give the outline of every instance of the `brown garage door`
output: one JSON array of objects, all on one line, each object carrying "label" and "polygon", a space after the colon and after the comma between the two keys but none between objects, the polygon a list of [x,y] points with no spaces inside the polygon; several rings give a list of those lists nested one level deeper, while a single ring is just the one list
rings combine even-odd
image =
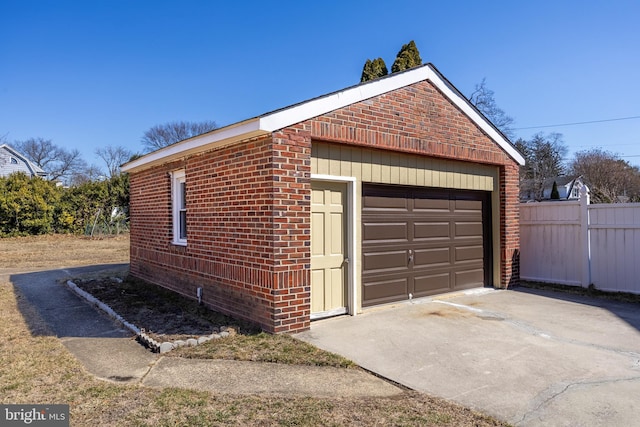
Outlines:
[{"label": "brown garage door", "polygon": [[368,184],[363,187],[362,235],[363,267],[362,280],[363,306],[368,306],[490,284],[490,212],[489,193],[483,192]]}]

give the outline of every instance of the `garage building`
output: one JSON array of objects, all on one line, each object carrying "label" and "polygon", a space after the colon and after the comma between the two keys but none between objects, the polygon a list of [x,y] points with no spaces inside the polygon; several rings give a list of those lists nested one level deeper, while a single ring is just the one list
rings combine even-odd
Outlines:
[{"label": "garage building", "polygon": [[431,63],[313,99],[200,135],[151,153],[124,165],[121,170],[130,173],[131,274],[200,301],[212,309],[255,322],[268,332],[295,332],[308,329],[312,319],[342,314],[356,314],[371,306],[483,286],[503,288],[518,282],[519,227],[518,222],[518,170],[525,160],[510,143]]}]

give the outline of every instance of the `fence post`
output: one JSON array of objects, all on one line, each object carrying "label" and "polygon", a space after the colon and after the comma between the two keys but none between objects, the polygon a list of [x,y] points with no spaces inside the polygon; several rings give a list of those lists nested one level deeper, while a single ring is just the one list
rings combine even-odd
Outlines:
[{"label": "fence post", "polygon": [[591,283],[591,263],[590,238],[589,227],[590,223],[589,214],[589,205],[590,199],[587,187],[583,185],[580,190],[580,229],[582,253],[582,287],[587,288]]}]

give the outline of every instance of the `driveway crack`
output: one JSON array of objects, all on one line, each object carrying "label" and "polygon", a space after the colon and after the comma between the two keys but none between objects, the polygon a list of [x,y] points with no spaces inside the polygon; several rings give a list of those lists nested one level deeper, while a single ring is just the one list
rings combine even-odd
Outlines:
[{"label": "driveway crack", "polygon": [[[551,402],[567,392],[570,389],[575,387],[594,386],[605,384],[613,384],[623,382],[627,382],[640,381],[640,376],[635,376],[631,377],[616,378],[608,379],[579,381],[566,383],[563,386],[562,383],[555,384],[539,394],[539,396],[549,393],[550,395],[543,399],[531,410],[523,414],[521,418],[513,423],[518,426],[531,418]],[[559,387],[562,387],[557,391],[553,390]]]}]

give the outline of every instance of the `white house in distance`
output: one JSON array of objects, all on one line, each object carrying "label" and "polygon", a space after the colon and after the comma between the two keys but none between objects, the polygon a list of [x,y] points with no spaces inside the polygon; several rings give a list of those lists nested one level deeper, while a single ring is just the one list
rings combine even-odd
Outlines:
[{"label": "white house in distance", "polygon": [[17,172],[22,172],[31,177],[37,176],[45,178],[47,173],[38,166],[29,160],[23,155],[15,149],[7,144],[2,144],[0,147],[0,177],[5,177]]},{"label": "white house in distance", "polygon": [[[545,179],[543,186],[542,200],[547,201],[552,200],[551,195],[555,181],[559,197],[557,200],[578,200],[580,197],[580,189],[586,186],[587,192],[589,189],[584,182],[582,176],[574,175],[570,175],[566,176],[559,176]],[[533,189],[533,182],[530,180],[524,183],[524,187],[521,192],[521,201],[536,201],[535,192]]]}]

